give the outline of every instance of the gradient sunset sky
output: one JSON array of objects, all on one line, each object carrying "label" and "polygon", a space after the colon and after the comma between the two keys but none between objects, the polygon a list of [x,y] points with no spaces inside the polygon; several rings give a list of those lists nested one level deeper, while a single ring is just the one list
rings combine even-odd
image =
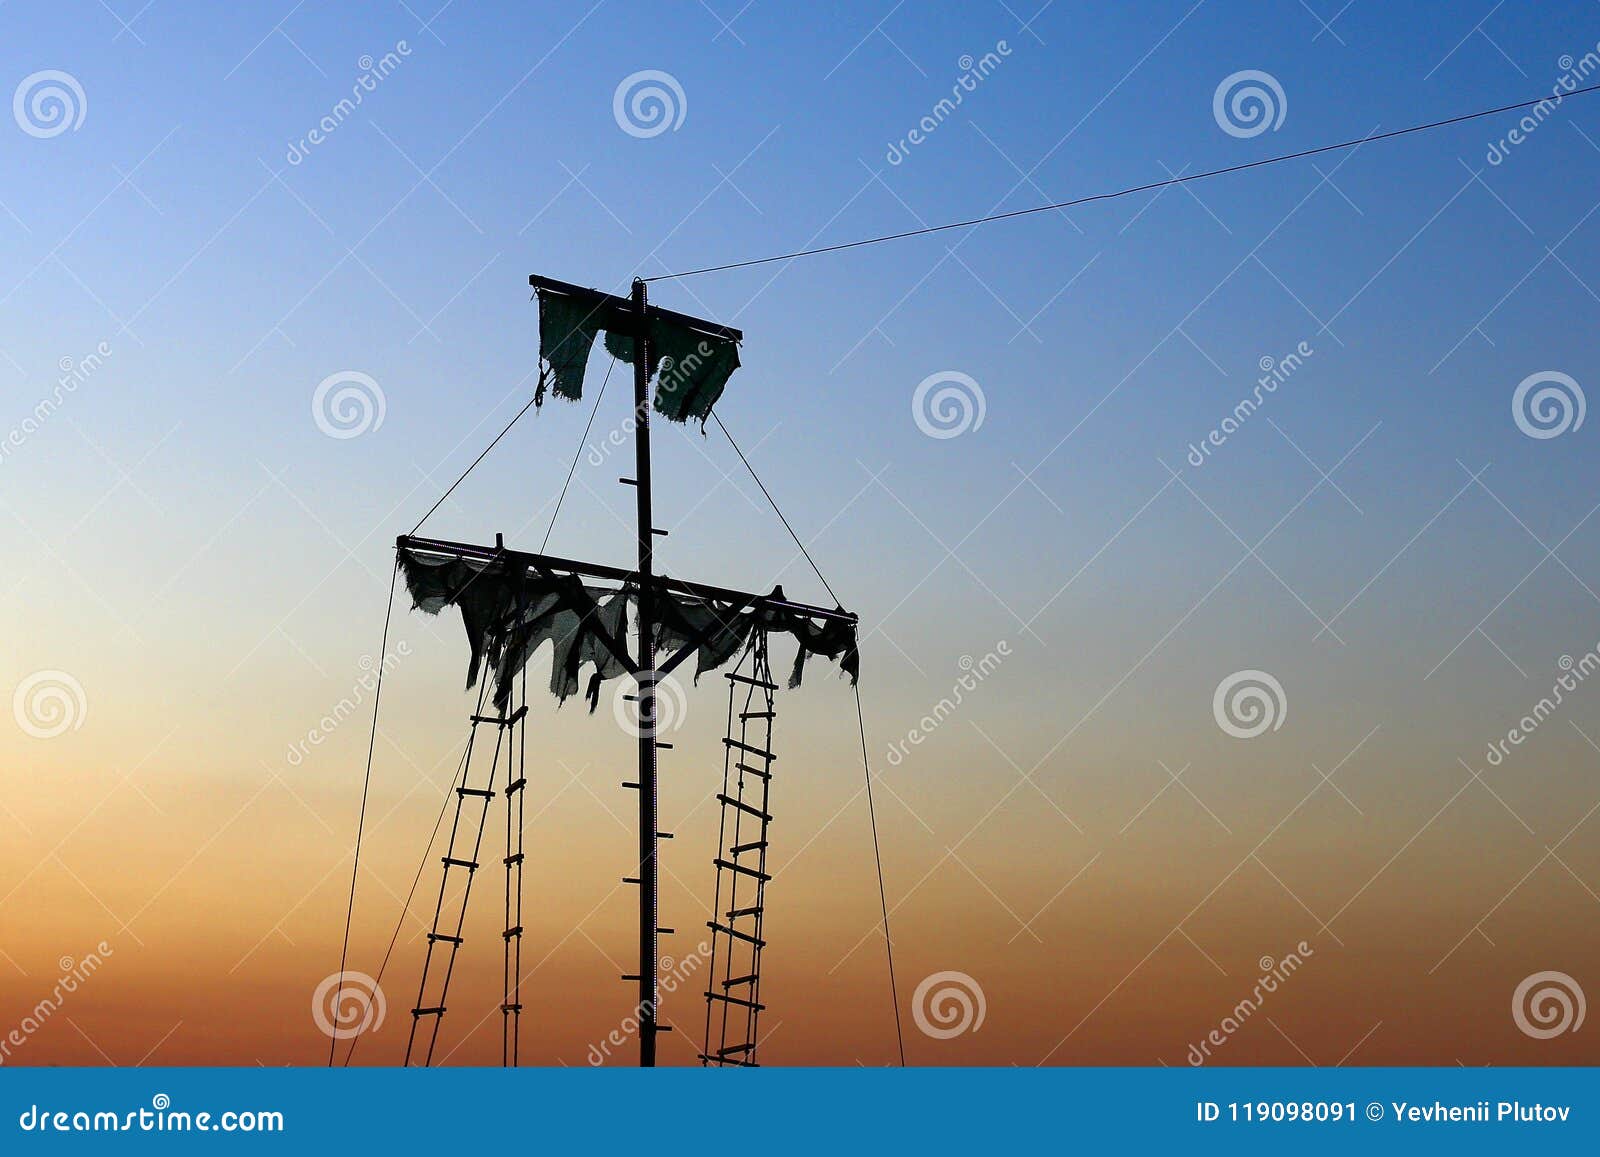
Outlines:
[{"label": "gradient sunset sky", "polygon": [[[863,630],[861,682],[911,1064],[1180,1064],[1303,941],[1303,966],[1218,1048],[1212,1064],[1569,1063],[1600,1061],[1594,1029],[1540,1040],[1519,1029],[1512,996],[1525,977],[1555,971],[1600,996],[1600,679],[1582,682],[1503,759],[1488,752],[1600,644],[1599,419],[1536,438],[1513,397],[1536,374],[1579,399],[1600,387],[1600,95],[1568,99],[1512,144],[1513,116],[1017,221],[651,286],[653,301],[743,328],[742,363],[718,409]],[[929,3],[365,3],[325,6],[13,0],[0,9],[0,80],[19,97],[0,129],[0,684],[0,1039],[103,941],[104,963],[5,1063],[322,1064],[312,993],[338,965],[371,702],[362,675],[377,657],[393,546],[529,397],[538,370],[533,271],[621,293],[631,279],[910,229],[1204,171],[1537,96],[1598,65],[1600,9],[1591,3]],[[897,1059],[851,690],[816,659],[801,690],[779,693],[764,1063],[885,1065]],[[531,711],[524,1060],[577,1065],[630,1014],[633,944],[631,740],[613,721],[609,687],[596,715],[538,698]],[[465,738],[465,641],[453,613],[431,620],[397,604],[359,887],[349,967],[377,972]],[[831,603],[719,432],[668,426],[657,437],[658,560],[672,574]],[[426,525],[441,537],[539,547],[609,358],[596,351],[585,401],[530,413]],[[724,681],[704,678],[663,761],[665,954],[692,954],[710,905]],[[618,371],[549,541],[551,553],[629,563],[631,452],[605,448],[628,408]],[[451,1064],[499,1062],[499,901],[494,873],[483,880],[441,1049]],[[355,1063],[396,1063],[410,1019],[435,857],[383,978],[387,1019],[359,1042]],[[914,991],[937,972],[963,972],[982,995],[983,1024],[945,1040],[918,1030]],[[1271,675],[1273,727],[1238,739],[1213,710],[1218,687],[1246,671]],[[619,87],[644,70],[669,74],[681,123],[651,136],[616,111]],[[318,383],[364,374],[382,400],[354,437],[329,436]],[[665,1005],[664,1063],[694,1063],[705,978],[693,974]],[[1218,87],[1245,71],[1277,85],[1275,127],[1230,126]],[[938,438],[913,403],[920,383],[943,373],[983,409]],[[81,120],[57,133],[23,99],[40,72],[67,73]],[[1196,466],[1190,454],[1292,353],[1295,364]],[[396,63],[317,144],[308,135],[388,53]],[[921,721],[988,654],[1002,660],[936,728]],[[290,753],[344,699],[360,708],[302,759]]]}]

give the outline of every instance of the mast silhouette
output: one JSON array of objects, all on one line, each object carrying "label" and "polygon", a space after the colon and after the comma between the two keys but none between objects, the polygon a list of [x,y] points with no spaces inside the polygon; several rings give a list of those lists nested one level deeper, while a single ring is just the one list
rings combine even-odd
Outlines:
[{"label": "mast silhouette", "polygon": [[638,631],[637,686],[640,726],[639,751],[639,975],[640,1066],[655,1066],[658,1025],[658,954],[659,916],[657,743],[656,739],[653,551],[652,486],[649,432],[649,381],[651,366],[646,283],[636,278],[632,284],[631,302],[635,317],[634,393],[636,472],[636,518],[638,570]]},{"label": "mast silhouette", "polygon": [[[627,298],[533,274],[528,281],[535,290],[570,298],[584,310],[585,319],[633,340],[635,477],[618,479],[636,490],[636,568],[632,570],[507,548],[500,534],[491,547],[402,534],[396,548],[414,555],[452,558],[514,574],[531,574],[550,581],[564,575],[636,586],[638,640],[636,654],[629,655],[625,633],[608,630],[591,595],[582,588],[562,596],[584,626],[635,679],[639,726],[638,780],[623,785],[639,792],[637,874],[623,880],[638,887],[638,972],[621,978],[638,984],[639,1065],[655,1067],[660,1024],[659,936],[673,931],[659,925],[659,827],[658,752],[668,746],[657,739],[656,682],[694,654],[718,624],[715,619],[657,663],[661,597],[716,603],[726,611],[851,626],[852,652],[856,615],[839,608],[829,609],[789,600],[778,586],[765,595],[656,575],[653,540],[666,532],[653,527],[650,437],[650,380],[656,367],[651,338],[652,323],[664,323],[726,342],[742,341],[742,331],[688,315],[650,306],[645,281],[635,278]],[[707,1000],[719,999],[755,1009],[755,1001],[708,995]],[[517,723],[526,712],[525,706],[504,722]],[[441,1007],[416,1009],[413,1014],[445,1012]]]}]

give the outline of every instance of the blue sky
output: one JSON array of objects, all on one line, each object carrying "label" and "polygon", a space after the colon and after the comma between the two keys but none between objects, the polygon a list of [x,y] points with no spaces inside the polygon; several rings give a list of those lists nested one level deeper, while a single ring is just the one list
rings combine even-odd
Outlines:
[{"label": "blue sky", "polygon": [[[1106,191],[1547,94],[1600,40],[1594,4],[1072,3],[635,4],[369,3],[320,6],[9,2],[0,8],[0,77],[10,89],[44,69],[70,73],[83,92],[82,125],[53,136],[0,130],[0,432],[21,424],[70,359],[113,350],[63,407],[0,462],[5,629],[21,672],[79,671],[109,745],[131,761],[180,719],[235,777],[259,770],[244,750],[280,750],[375,647],[391,546],[528,397],[538,349],[531,271],[622,292],[630,280]],[[1062,799],[1124,819],[1162,779],[1152,768],[1194,759],[1265,829],[1300,792],[1261,795],[1258,760],[1327,769],[1382,717],[1385,767],[1407,769],[1416,798],[1372,838],[1374,868],[1437,806],[1459,769],[1547,688],[1559,656],[1593,648],[1600,528],[1593,523],[1593,426],[1533,439],[1512,418],[1517,384],[1544,371],[1595,381],[1600,97],[1569,100],[1493,165],[1505,118],[1071,210],[814,258],[651,285],[653,301],[744,328],[743,363],[718,408],[867,632],[864,686],[885,742],[913,725],[972,657],[1008,638],[1017,651],[982,704],[902,772],[900,871],[912,881],[1023,769],[1045,767]],[[825,598],[717,431],[667,429],[658,442],[661,561],[674,574]],[[442,536],[539,544],[594,393],[528,417],[428,526]],[[629,553],[627,454],[580,468],[549,548],[622,564]],[[1301,729],[1272,760],[1217,733],[1209,704],[1219,678],[1242,668],[1277,672]],[[941,372],[966,375],[984,397],[984,422],[950,439],[927,437],[911,412],[917,384]],[[355,438],[328,438],[311,414],[317,384],[347,371],[378,383],[384,420]],[[1563,726],[1512,806],[1555,823],[1574,803],[1583,740]],[[1228,133],[1213,113],[1218,85],[1241,71],[1267,72],[1282,90],[1282,123],[1256,135]],[[682,124],[654,136],[627,132],[613,112],[619,85],[647,69],[673,78]],[[1304,363],[1198,468],[1185,459],[1276,361],[1305,344]],[[439,629],[403,702],[457,688],[459,639]],[[387,52],[397,63],[321,143],[289,155]],[[801,710],[830,756],[849,752],[836,688]],[[425,712],[395,725],[419,749],[444,751],[459,737]],[[999,61],[947,117],[934,110],[986,52]],[[590,441],[617,427],[626,408],[618,374]],[[348,783],[352,746],[305,773]],[[939,123],[896,164],[886,154],[928,115]]]}]

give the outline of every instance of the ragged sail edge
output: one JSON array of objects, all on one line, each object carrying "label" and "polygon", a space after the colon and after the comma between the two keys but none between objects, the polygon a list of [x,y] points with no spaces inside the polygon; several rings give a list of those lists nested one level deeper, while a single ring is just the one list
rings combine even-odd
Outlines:
[{"label": "ragged sail edge", "polygon": [[[657,380],[654,409],[668,420],[683,423],[694,417],[704,424],[739,364],[738,344],[656,316],[650,319],[651,375]],[[607,328],[607,312],[581,297],[540,289],[540,356],[548,369],[548,377],[542,375],[536,391],[536,402],[541,404],[547,384],[562,399],[580,399],[588,359],[598,333],[606,331],[605,349],[621,361],[633,364],[635,344],[632,335]]]},{"label": "ragged sail edge", "polygon": [[[585,695],[594,711],[603,681],[628,673],[629,663],[613,653],[607,637],[626,646],[630,608],[636,604],[636,589],[628,585],[615,589],[586,586],[576,575],[546,574],[498,561],[431,555],[401,547],[397,557],[415,608],[434,615],[451,605],[460,609],[470,648],[466,686],[475,686],[486,661],[493,675],[495,704],[502,706],[514,678],[548,639],[553,646],[550,692],[562,701],[579,690],[581,669],[592,666]],[[696,678],[741,654],[755,633],[785,632],[799,645],[788,685],[799,687],[806,658],[811,653],[835,659],[854,685],[859,672],[856,623],[835,619],[818,624],[805,614],[763,602],[722,601],[657,590],[654,603],[659,622],[658,655],[669,655],[691,646],[696,652]]]}]

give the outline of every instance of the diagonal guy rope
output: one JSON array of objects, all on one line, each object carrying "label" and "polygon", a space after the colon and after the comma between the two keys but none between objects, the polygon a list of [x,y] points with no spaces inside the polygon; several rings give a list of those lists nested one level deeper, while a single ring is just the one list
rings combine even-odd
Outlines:
[{"label": "diagonal guy rope", "polygon": [[[872,777],[864,726],[864,717],[859,687],[854,687],[866,791],[884,933],[890,991],[901,1068],[906,1065],[903,1030],[899,1005],[882,857],[872,790]],[[782,511],[719,416],[713,411],[712,416],[736,453],[829,594],[841,608],[843,604]]]},{"label": "diagonal guy rope", "polygon": [[775,255],[703,267],[644,278],[646,282],[677,279],[852,249],[951,230],[969,228],[992,222],[1058,210],[1188,183],[1406,136],[1561,100],[1600,91],[1600,84],[1433,121],[1243,163],[1051,203],[884,235]]},{"label": "diagonal guy rope", "polygon": [[[373,712],[363,782],[357,832],[354,847],[350,891],[344,928],[335,997],[332,1007],[336,1010],[341,1007],[342,991],[345,976],[359,869],[359,861],[371,780],[383,680],[386,667],[387,643],[392,616],[395,589],[399,571],[398,557],[392,571],[379,656],[377,662],[378,674],[374,693]],[[333,1067],[338,1036],[330,1032],[329,1067]]]}]

